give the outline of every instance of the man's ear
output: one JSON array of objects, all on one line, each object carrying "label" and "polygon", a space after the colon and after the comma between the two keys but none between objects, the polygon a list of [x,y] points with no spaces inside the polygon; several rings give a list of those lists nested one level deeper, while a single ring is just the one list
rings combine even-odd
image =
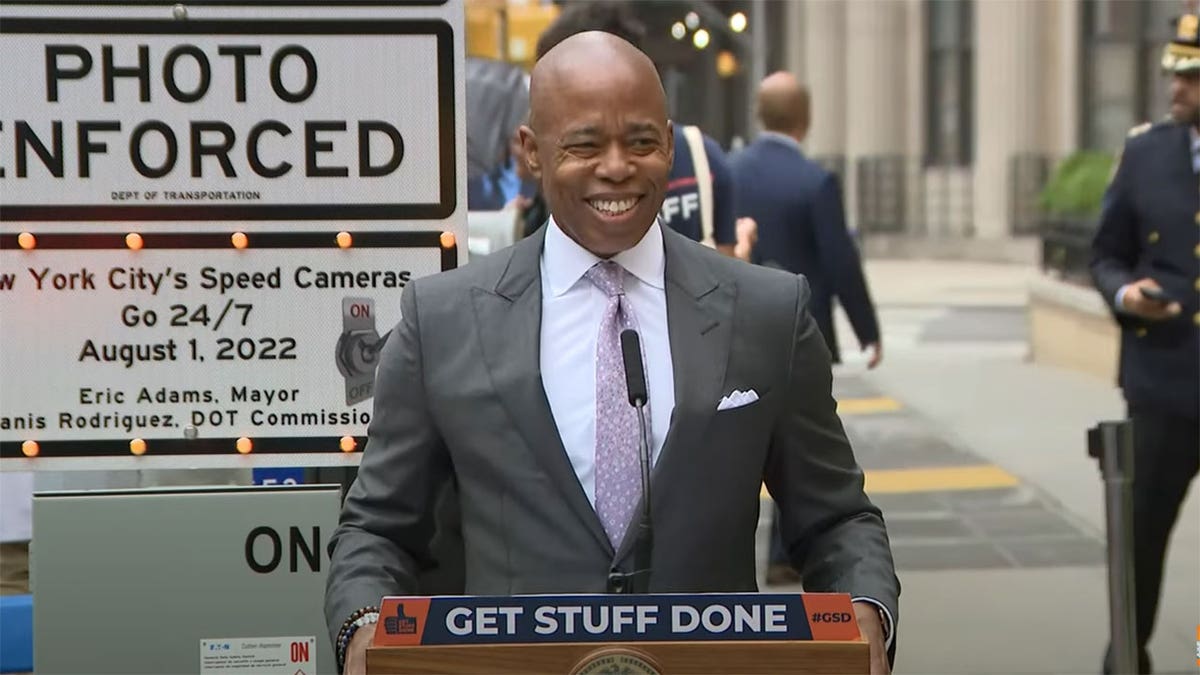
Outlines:
[{"label": "man's ear", "polygon": [[667,134],[666,145],[668,152],[668,161],[672,166],[674,163],[675,142],[674,127],[674,122],[668,119],[667,124]]},{"label": "man's ear", "polygon": [[527,125],[522,125],[518,131],[523,158],[527,168],[531,175],[537,179],[541,179],[541,168],[536,135],[534,131]]}]

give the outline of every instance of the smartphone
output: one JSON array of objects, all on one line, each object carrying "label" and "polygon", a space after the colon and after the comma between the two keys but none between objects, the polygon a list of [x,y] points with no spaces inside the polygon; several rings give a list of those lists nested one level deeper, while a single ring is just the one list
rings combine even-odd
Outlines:
[{"label": "smartphone", "polygon": [[1145,298],[1164,304],[1169,304],[1173,299],[1168,295],[1161,288],[1147,287],[1144,286],[1140,288],[1141,295]]}]

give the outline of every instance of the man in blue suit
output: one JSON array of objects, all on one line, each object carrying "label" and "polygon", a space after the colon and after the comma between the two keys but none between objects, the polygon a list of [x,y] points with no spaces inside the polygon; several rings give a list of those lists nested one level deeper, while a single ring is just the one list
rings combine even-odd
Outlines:
[{"label": "man in blue suit", "polygon": [[804,275],[813,289],[812,312],[835,362],[840,362],[840,352],[834,329],[832,305],[835,296],[847,314],[861,346],[870,353],[868,367],[875,368],[882,358],[879,328],[855,244],[846,228],[839,180],[805,155],[801,146],[809,127],[809,99],[807,91],[791,74],[779,72],[764,79],[758,97],[758,114],[765,132],[732,158],[739,214],[757,221],[758,239],[753,261]]},{"label": "man in blue suit", "polygon": [[[808,91],[790,73],[778,72],[764,79],[758,95],[758,113],[764,132],[731,160],[740,214],[757,222],[758,240],[753,255],[754,262],[781,268],[806,277],[812,289],[811,312],[835,363],[841,362],[833,321],[833,299],[837,297],[848,316],[861,346],[870,353],[867,367],[876,368],[883,356],[877,319],[864,277],[857,249],[846,227],[838,178],[804,155],[801,145],[809,130],[810,108]],[[767,579],[770,586],[797,582],[801,579],[789,563],[789,555],[783,548],[776,508]]]},{"label": "man in blue suit", "polygon": [[[1170,119],[1154,124],[1145,124],[1131,131],[1105,197],[1094,243],[1091,267],[1093,278],[1121,329],[1120,382],[1134,428],[1133,514],[1135,599],[1139,674],[1152,672],[1146,647],[1154,628],[1168,540],[1189,487],[1200,466],[1200,226],[1200,17],[1191,13],[1178,19],[1175,38],[1167,47],[1161,63],[1172,79]],[[1114,672],[1111,651],[1104,661],[1105,672]]]}]

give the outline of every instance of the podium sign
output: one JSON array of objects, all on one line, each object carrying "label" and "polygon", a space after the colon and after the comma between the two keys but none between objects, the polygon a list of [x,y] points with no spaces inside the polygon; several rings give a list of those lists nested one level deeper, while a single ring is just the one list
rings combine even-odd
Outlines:
[{"label": "podium sign", "polygon": [[580,675],[611,673],[638,675],[715,672],[764,673],[865,673],[868,669],[868,649],[858,627],[849,594],[731,594],[566,595],[427,597],[384,597],[368,661],[368,673],[550,673]]},{"label": "podium sign", "polygon": [[588,643],[749,640],[856,640],[861,638],[849,596],[844,594],[742,594],[632,595],[552,595],[501,597],[385,597],[373,644],[380,646],[492,644],[522,644],[563,642]]}]

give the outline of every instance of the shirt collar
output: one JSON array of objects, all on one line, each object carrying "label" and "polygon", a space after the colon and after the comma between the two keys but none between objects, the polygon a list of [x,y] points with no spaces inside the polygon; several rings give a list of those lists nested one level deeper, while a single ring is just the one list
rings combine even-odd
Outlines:
[{"label": "shirt collar", "polygon": [[[565,234],[551,216],[547,229],[542,256],[542,261],[551,294],[557,297],[567,292],[597,263],[603,260],[585,249]],[[665,288],[665,258],[662,230],[657,219],[636,246],[615,255],[612,260],[641,281],[660,290]]]},{"label": "shirt collar", "polygon": [[1193,152],[1200,152],[1200,133],[1195,126],[1189,126],[1189,131],[1191,142],[1191,147]]},{"label": "shirt collar", "polygon": [[803,154],[803,149],[801,143],[791,136],[779,132],[771,131],[762,131],[759,137],[763,139],[781,143],[790,147]]}]

